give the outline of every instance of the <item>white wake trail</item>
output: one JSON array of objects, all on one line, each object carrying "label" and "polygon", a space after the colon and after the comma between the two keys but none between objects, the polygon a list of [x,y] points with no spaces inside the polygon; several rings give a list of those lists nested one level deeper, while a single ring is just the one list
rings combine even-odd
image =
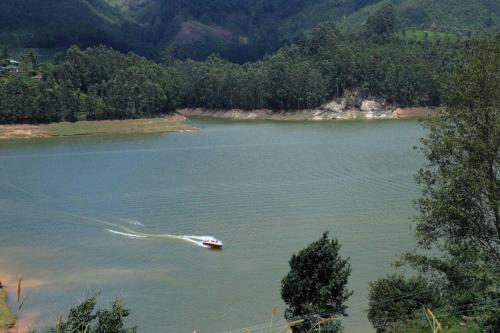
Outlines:
[{"label": "white wake trail", "polygon": [[110,229],[106,229],[107,231],[111,233],[128,237],[133,238],[147,238],[147,236],[138,235],[127,233],[122,232]]},{"label": "white wake trail", "polygon": [[109,232],[117,235],[124,236],[129,238],[142,239],[176,239],[185,241],[196,245],[202,247],[208,247],[203,244],[203,239],[213,238],[209,236],[184,235],[180,236],[167,234],[149,234],[137,232],[128,228],[121,226],[115,225],[126,232],[124,232],[111,229],[105,229]]}]

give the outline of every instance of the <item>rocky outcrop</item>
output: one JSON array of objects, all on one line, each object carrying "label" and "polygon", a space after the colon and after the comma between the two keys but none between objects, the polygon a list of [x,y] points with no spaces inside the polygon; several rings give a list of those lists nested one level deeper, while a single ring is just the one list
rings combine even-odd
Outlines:
[{"label": "rocky outcrop", "polygon": [[311,120],[322,120],[345,119],[388,119],[393,118],[393,113],[394,107],[378,100],[372,99],[358,99],[357,97],[347,96],[342,99],[331,101],[312,111],[314,115]]},{"label": "rocky outcrop", "polygon": [[313,121],[344,120],[357,119],[413,119],[425,117],[436,113],[439,108],[426,108],[422,107],[412,108],[403,108],[397,107],[382,100],[373,98],[361,98],[359,94],[355,92],[347,92],[344,97],[334,100],[328,102],[318,108],[294,111],[274,110],[265,109],[251,110],[234,109],[228,110],[217,110],[201,108],[187,109],[183,109],[176,111],[180,114],[189,117],[197,116],[200,117],[209,117],[225,119],[248,120],[268,120]]}]

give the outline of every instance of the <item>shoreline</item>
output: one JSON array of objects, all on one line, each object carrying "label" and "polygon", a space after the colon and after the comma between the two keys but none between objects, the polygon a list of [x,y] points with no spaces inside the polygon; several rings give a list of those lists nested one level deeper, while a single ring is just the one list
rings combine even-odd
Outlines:
[{"label": "shoreline", "polygon": [[218,119],[249,121],[255,120],[274,121],[330,121],[353,120],[378,120],[382,119],[395,120],[405,120],[420,119],[435,115],[442,108],[434,107],[422,107],[398,108],[369,101],[359,108],[353,109],[338,108],[334,102],[313,110],[284,111],[276,111],[268,109],[248,110],[235,109],[223,110],[200,108],[186,108],[177,110],[175,115],[158,118],[147,118],[123,120],[113,120],[79,121],[74,123],[64,122],[37,125],[27,124],[0,125],[0,140],[49,138],[96,135],[113,135],[146,134],[176,132],[189,132],[201,130],[198,128],[190,126],[184,123],[190,117],[202,117]]},{"label": "shoreline", "polygon": [[184,124],[186,118],[180,115],[173,115],[173,116],[158,118],[148,118],[125,120],[80,121],[73,123],[68,122],[34,125],[26,124],[0,125],[0,140],[19,139],[48,138],[95,135],[128,134],[141,134],[196,131],[200,129]]},{"label": "shoreline", "polygon": [[[11,333],[27,333],[32,332],[31,328],[32,324],[38,316],[38,312],[27,312],[23,310],[16,314],[14,313],[16,298],[18,280],[8,273],[0,271],[0,281],[2,285],[0,289],[0,332]],[[24,298],[23,294],[25,290],[35,289],[45,285],[49,282],[35,279],[28,280],[22,279],[21,302]],[[11,296],[15,300],[9,300]]]},{"label": "shoreline", "polygon": [[7,288],[2,286],[0,289],[0,331],[8,330],[12,328],[16,325],[17,319],[9,306],[8,301],[9,294],[6,289]]},{"label": "shoreline", "polygon": [[425,118],[437,114],[440,108],[434,107],[417,107],[405,108],[387,107],[387,108],[334,110],[325,108],[310,110],[286,111],[276,111],[267,109],[251,110],[243,110],[239,109],[223,110],[200,108],[188,108],[177,110],[179,114],[185,117],[203,117],[219,119],[246,120],[294,121],[328,121],[351,120],[378,120],[382,119],[395,120],[408,120]]}]

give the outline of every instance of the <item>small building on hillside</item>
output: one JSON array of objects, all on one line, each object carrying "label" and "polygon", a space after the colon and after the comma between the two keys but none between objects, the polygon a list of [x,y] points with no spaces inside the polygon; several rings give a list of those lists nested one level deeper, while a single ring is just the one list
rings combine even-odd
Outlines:
[{"label": "small building on hillside", "polygon": [[0,66],[0,73],[19,73],[19,68],[18,66],[10,65],[8,66]]},{"label": "small building on hillside", "polygon": [[20,62],[17,61],[12,59],[5,59],[5,60],[1,62],[4,64],[0,64],[0,73],[19,73],[20,71]]}]

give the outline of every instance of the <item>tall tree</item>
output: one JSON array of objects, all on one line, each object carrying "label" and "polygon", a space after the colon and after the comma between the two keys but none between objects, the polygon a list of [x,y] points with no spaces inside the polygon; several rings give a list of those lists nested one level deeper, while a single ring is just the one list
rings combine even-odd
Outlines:
[{"label": "tall tree", "polygon": [[470,44],[462,67],[454,74],[450,83],[446,106],[439,116],[424,123],[430,132],[423,142],[423,153],[430,163],[417,174],[417,181],[423,192],[417,203],[419,211],[417,218],[417,237],[420,249],[430,251],[406,253],[407,261],[422,272],[439,281],[448,295],[448,301],[456,308],[465,311],[475,304],[498,300],[500,296],[500,222],[499,211],[500,189],[500,40],[484,38]]},{"label": "tall tree", "polygon": [[392,4],[386,3],[376,12],[368,17],[367,22],[366,20],[365,28],[370,35],[381,36],[386,36],[390,34],[394,31],[396,24],[396,13],[395,9]]},{"label": "tall tree", "polygon": [[[314,242],[297,254],[293,255],[289,263],[291,270],[282,280],[281,297],[288,306],[284,316],[289,319],[299,316],[318,314],[315,319],[337,315],[347,315],[345,303],[352,294],[347,288],[348,279],[351,273],[350,259],[344,259],[340,256],[339,251],[341,246],[335,238],[330,239],[326,231],[319,240]],[[337,332],[341,330],[341,324],[337,321],[322,328],[322,332]],[[307,322],[294,328],[294,332],[306,332],[310,327]]]},{"label": "tall tree", "polygon": [[0,60],[6,60],[10,57],[10,53],[8,48],[7,46],[3,46],[1,47],[0,56]]},{"label": "tall tree", "polygon": [[26,55],[26,59],[28,60],[30,64],[32,69],[37,69],[39,61],[38,53],[35,49],[31,48]]}]

